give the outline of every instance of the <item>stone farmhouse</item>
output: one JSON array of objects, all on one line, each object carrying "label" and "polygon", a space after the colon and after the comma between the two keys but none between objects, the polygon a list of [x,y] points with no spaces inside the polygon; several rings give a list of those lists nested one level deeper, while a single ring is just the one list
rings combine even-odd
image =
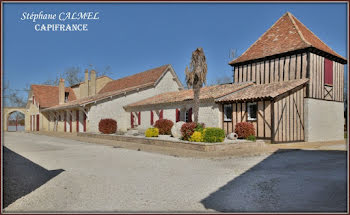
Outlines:
[{"label": "stone farmhouse", "polygon": [[[234,68],[234,83],[202,87],[200,98],[199,121],[205,123],[209,127],[219,127],[224,129],[226,133],[233,132],[237,122],[249,121],[254,124],[258,138],[276,142],[316,141],[339,140],[344,138],[344,94],[344,65],[348,61],[332,50],[295,17],[288,12],[280,18],[255,42],[239,57],[228,63]],[[64,80],[60,80],[59,86],[32,85],[27,107],[28,117],[27,130],[34,131],[87,132],[98,132],[98,123],[103,118],[112,118],[116,120],[118,125],[118,130],[138,129],[143,130],[153,125],[157,119],[165,118],[174,121],[192,121],[193,91],[184,89],[171,65],[166,65],[113,81],[107,76],[97,77],[93,70],[89,73],[85,71],[85,82],[69,87],[64,87]]]},{"label": "stone farmhouse", "polygon": [[[181,90],[183,87],[171,65],[165,65],[160,67],[148,70],[140,73],[116,80],[113,80],[106,76],[96,78],[96,74],[93,69],[90,73],[90,80],[88,70],[85,71],[85,81],[76,85],[68,87],[64,87],[64,80],[60,79],[59,86],[37,85],[32,85],[27,105],[28,115],[29,118],[26,124],[26,130],[31,131],[48,131],[71,132],[98,132],[98,123],[103,118],[111,118],[117,121],[118,130],[125,131],[130,127],[130,119],[137,127],[141,122],[141,115],[131,115],[124,110],[123,106],[161,93]],[[154,117],[155,120],[162,117],[162,112],[157,112]]]}]

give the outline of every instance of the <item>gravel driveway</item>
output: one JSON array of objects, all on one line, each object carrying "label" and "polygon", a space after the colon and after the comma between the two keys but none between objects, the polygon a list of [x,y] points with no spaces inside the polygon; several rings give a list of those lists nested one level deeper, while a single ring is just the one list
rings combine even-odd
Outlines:
[{"label": "gravel driveway", "polygon": [[54,137],[22,133],[5,133],[4,142],[4,203],[6,212],[20,212],[25,211],[44,212],[85,212],[89,211],[100,212],[204,212],[227,211],[346,211],[346,151],[281,151],[270,155],[221,159],[205,159],[177,157],[89,143]]}]

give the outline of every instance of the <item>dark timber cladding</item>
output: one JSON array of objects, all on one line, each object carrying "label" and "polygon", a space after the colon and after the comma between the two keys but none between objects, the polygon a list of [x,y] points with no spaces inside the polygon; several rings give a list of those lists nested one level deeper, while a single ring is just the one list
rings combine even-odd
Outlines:
[{"label": "dark timber cladding", "polygon": [[287,96],[282,97],[275,100],[273,109],[274,109],[273,120],[274,118],[274,129],[273,142],[283,142],[304,141],[304,102],[303,102],[305,87],[304,87],[297,90],[289,92]]},{"label": "dark timber cladding", "polygon": [[307,59],[307,55],[304,51],[304,53],[297,53],[292,55],[284,56],[280,56],[275,58],[269,59],[263,61],[251,62],[247,64],[242,65],[238,65],[234,67],[235,83],[245,82],[250,81],[255,82],[258,84],[263,84],[268,83],[285,81],[298,79],[307,78],[307,66],[308,62]]},{"label": "dark timber cladding", "polygon": [[257,138],[262,139],[269,139],[273,142],[287,142],[304,141],[304,95],[307,87],[303,85],[285,93],[280,95],[272,100],[255,100],[249,101],[257,104],[257,118],[253,121],[248,121],[248,112],[247,107],[249,102],[236,102],[232,103],[232,121],[224,121],[224,118],[222,114],[223,128],[226,133],[234,132],[236,124],[240,122],[251,122],[254,126]]},{"label": "dark timber cladding", "polygon": [[312,53],[310,53],[310,74],[309,76],[310,80],[308,93],[310,98],[323,99],[343,102],[344,98],[343,92],[344,86],[344,65],[338,62],[333,61],[333,85],[325,85],[324,77],[325,61],[325,57]]},{"label": "dark timber cladding", "polygon": [[235,131],[235,125],[239,122],[250,122],[253,124],[258,138],[266,139],[270,139],[271,137],[271,101],[265,100],[261,100],[263,101],[257,101],[257,119],[253,121],[248,121],[247,103],[246,102],[242,102],[232,103],[232,121],[228,122],[227,122],[223,120],[223,127],[226,133],[230,133]]}]

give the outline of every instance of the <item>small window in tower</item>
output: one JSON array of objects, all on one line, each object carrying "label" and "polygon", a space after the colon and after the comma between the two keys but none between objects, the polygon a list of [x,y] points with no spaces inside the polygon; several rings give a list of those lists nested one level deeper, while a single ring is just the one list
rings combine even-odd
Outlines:
[{"label": "small window in tower", "polygon": [[333,85],[333,61],[329,60],[325,58],[324,63],[324,84],[329,85]]}]

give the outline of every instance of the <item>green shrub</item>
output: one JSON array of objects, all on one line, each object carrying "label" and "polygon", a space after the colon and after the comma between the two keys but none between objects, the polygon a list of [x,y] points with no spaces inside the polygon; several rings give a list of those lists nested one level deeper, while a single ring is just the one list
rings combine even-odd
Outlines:
[{"label": "green shrub", "polygon": [[145,132],[145,136],[148,137],[158,137],[159,133],[159,129],[157,128],[148,128]]},{"label": "green shrub", "polygon": [[171,129],[174,123],[170,120],[166,119],[160,119],[156,121],[154,127],[158,128],[159,130],[159,134],[164,135],[170,135],[171,133]]},{"label": "green shrub", "polygon": [[189,139],[189,141],[194,142],[201,142],[202,140],[202,133],[198,131],[195,131]]},{"label": "green shrub", "polygon": [[220,128],[208,127],[209,128],[205,128],[203,132],[203,142],[223,142],[225,138],[225,134],[224,130]]},{"label": "green shrub", "polygon": [[202,133],[203,133],[203,131],[205,128],[205,124],[203,123],[197,123],[197,124],[194,130],[195,131]]},{"label": "green shrub", "polygon": [[185,140],[189,140],[195,131],[202,133],[203,133],[203,129],[205,128],[205,124],[204,123],[200,123],[190,122],[188,123],[184,123],[181,128],[182,137],[181,139]]},{"label": "green shrub", "polygon": [[182,139],[185,140],[189,140],[192,135],[194,132],[197,125],[195,122],[191,122],[187,123],[184,123],[181,128]]},{"label": "green shrub", "polygon": [[254,141],[256,141],[256,136],[252,135],[250,135],[245,139],[252,141],[256,142]]},{"label": "green shrub", "polygon": [[240,122],[236,124],[235,128],[235,132],[238,136],[238,138],[242,138],[245,139],[250,136],[252,135],[255,136],[255,132],[254,125],[252,123],[248,122]]}]

